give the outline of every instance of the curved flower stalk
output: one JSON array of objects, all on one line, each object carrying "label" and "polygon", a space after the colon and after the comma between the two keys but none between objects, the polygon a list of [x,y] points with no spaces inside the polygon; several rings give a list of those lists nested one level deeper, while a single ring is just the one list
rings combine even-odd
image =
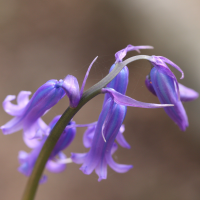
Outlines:
[{"label": "curved flower stalk", "polygon": [[[63,132],[52,152],[46,164],[46,169],[50,171],[50,172],[57,173],[61,172],[66,169],[66,164],[67,162],[71,162],[71,158],[67,160],[65,154],[61,152],[70,145],[74,138],[76,133],[75,123],[74,121],[70,121],[70,122]],[[30,176],[31,173],[33,169],[38,156],[44,144],[48,137],[48,135],[44,135],[42,139],[41,140],[35,139],[29,139],[29,144],[27,141],[27,143],[29,147],[33,148],[32,152],[28,154],[27,152],[21,151],[19,153],[19,161],[21,165],[18,169],[18,170],[26,176]],[[49,134],[50,132],[57,122],[59,120],[60,116],[56,116],[49,125],[47,130]],[[47,178],[44,174],[40,181],[40,183],[44,183],[47,179]]]},{"label": "curved flower stalk", "polygon": [[189,125],[187,115],[181,101],[190,101],[195,99],[198,97],[198,93],[193,90],[188,88],[184,86],[179,83],[178,82],[175,76],[165,63],[172,65],[171,66],[175,68],[182,73],[182,79],[184,76],[184,74],[182,70],[175,64],[171,61],[166,58],[159,56],[152,56],[150,59],[151,64],[152,63],[153,67],[151,70],[150,74],[151,75],[146,77],[145,83],[147,87],[153,94],[157,96],[161,103],[169,103],[174,104],[174,107],[165,107],[164,109],[165,111],[169,116],[179,127],[182,131],[185,131],[186,127]]},{"label": "curved flower stalk", "polygon": [[2,130],[4,134],[10,134],[14,132],[18,131],[23,128],[25,134],[28,138],[39,137],[38,135],[33,134],[35,129],[38,129],[40,122],[39,120],[41,116],[42,116],[61,99],[64,97],[65,93],[61,86],[62,86],[63,82],[63,80],[58,81],[56,80],[50,80],[43,85],[36,91],[31,99],[28,98],[31,93],[32,92],[25,91],[21,91],[17,97],[17,101],[18,105],[15,105],[10,102],[16,98],[12,95],[8,95],[5,99],[3,103],[3,107],[6,112],[11,115],[15,117],[0,128],[2,129]]}]

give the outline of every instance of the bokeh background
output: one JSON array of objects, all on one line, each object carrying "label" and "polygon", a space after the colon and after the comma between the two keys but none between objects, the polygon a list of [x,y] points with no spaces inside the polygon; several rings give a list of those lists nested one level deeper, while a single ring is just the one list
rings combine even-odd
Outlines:
[{"label": "bokeh background", "polygon": [[[95,56],[100,56],[91,71],[86,87],[88,88],[105,76],[114,60],[114,53],[129,44],[136,45],[153,45],[155,50],[143,50],[141,54],[156,55],[161,55],[170,59],[180,66],[185,72],[185,78],[180,82],[199,91],[200,81],[199,77],[200,71],[200,41],[199,36],[200,30],[199,15],[200,2],[196,0],[150,0],[82,0],[47,0],[26,1],[22,0],[0,0],[0,80],[1,89],[0,102],[9,94],[17,95],[21,90],[36,91],[38,87],[50,79],[62,79],[68,74],[76,76],[81,84],[88,66]],[[96,173],[86,176],[79,169],[80,165],[69,164],[66,171],[60,174],[51,174],[45,171],[49,179],[47,183],[40,186],[35,199],[40,200],[50,199],[65,200],[69,199],[78,200],[94,199],[99,200],[127,200],[131,199],[140,200],[200,200],[200,125],[199,121],[200,99],[196,101],[184,104],[189,118],[190,125],[186,132],[181,132],[177,126],[165,113],[163,109],[149,109],[129,108],[125,122],[126,130],[124,134],[131,146],[130,150],[119,148],[113,157],[118,163],[133,164],[134,168],[124,174],[118,174],[112,170],[108,169],[108,178],[98,183]],[[20,199],[28,179],[16,171],[19,165],[17,160],[18,150],[31,151],[23,144],[21,132],[6,136],[0,135],[0,158],[1,162],[0,179],[0,195],[1,200]],[[150,72],[150,64],[146,61],[138,61],[129,65],[130,73],[130,82],[127,94],[135,99],[147,102],[158,102],[157,98],[148,92],[144,84],[145,76]],[[87,104],[74,118],[77,123],[88,123],[98,119],[104,95],[100,95]],[[65,152],[69,157],[71,152],[87,152],[82,143],[84,128],[79,128],[74,142]],[[55,115],[63,113],[69,101],[65,98],[43,118],[48,124]],[[0,108],[0,120],[1,126],[12,118]],[[136,52],[130,52],[128,56],[136,55]],[[180,74],[173,70],[179,79]]]}]

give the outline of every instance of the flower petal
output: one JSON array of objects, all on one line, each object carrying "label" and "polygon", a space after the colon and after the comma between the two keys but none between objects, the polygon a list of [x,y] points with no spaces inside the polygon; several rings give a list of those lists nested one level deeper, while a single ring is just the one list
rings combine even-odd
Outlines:
[{"label": "flower petal", "polygon": [[25,159],[26,161],[26,157],[27,158],[29,154],[27,152],[23,151],[19,151],[18,158],[21,165],[24,161]]},{"label": "flower petal", "polygon": [[115,171],[119,173],[124,173],[131,169],[132,168],[134,167],[131,165],[129,165],[119,164],[114,161],[111,155],[107,154],[106,159],[107,162],[111,168]]},{"label": "flower petal", "polygon": [[199,93],[194,90],[183,85],[179,83],[180,98],[182,102],[185,102],[192,101],[198,98],[199,97]]},{"label": "flower petal", "polygon": [[88,153],[71,153],[71,158],[74,163],[81,164],[83,163],[85,158],[87,154]]},{"label": "flower petal", "polygon": [[34,139],[43,139],[41,138],[45,135],[48,135],[47,131],[48,132],[49,132],[49,128],[44,121],[40,118],[31,126],[27,128],[26,126],[24,129],[24,141],[27,145],[28,146],[31,148],[35,148],[33,144],[33,146],[31,145],[31,141],[37,141]]},{"label": "flower petal", "polygon": [[116,151],[118,149],[118,145],[115,143],[113,143],[113,145],[111,149],[111,155],[113,155]]},{"label": "flower petal", "polygon": [[135,107],[148,108],[161,108],[166,107],[173,106],[173,104],[158,104],[146,103],[138,101],[127,96],[119,93],[114,90],[115,89],[109,88],[104,88],[100,91],[102,91],[102,93],[106,93],[108,92],[112,97],[115,102],[120,105],[127,106]]},{"label": "flower petal", "polygon": [[[157,58],[161,59],[162,61],[168,64],[169,64],[176,69],[181,72],[182,76],[181,77],[182,80],[184,77],[184,73],[180,67],[168,59],[162,56],[152,56],[152,58],[151,62],[156,62],[154,61],[158,59]],[[159,63],[155,63],[156,65]]]},{"label": "flower petal", "polygon": [[3,107],[6,113],[7,113],[13,116],[20,116],[24,109],[24,107],[19,107],[21,106],[13,104],[10,102],[16,98],[16,96],[12,95],[8,95],[3,102]]},{"label": "flower petal", "polygon": [[81,98],[83,93],[87,78],[88,78],[90,70],[91,70],[91,68],[96,60],[97,60],[98,56],[96,57],[95,58],[90,65],[87,71],[82,84],[80,92],[80,98]]},{"label": "flower petal", "polygon": [[128,149],[132,148],[131,147],[125,139],[123,135],[124,129],[125,131],[125,126],[122,124],[119,131],[117,136],[116,139],[119,144],[123,147]]},{"label": "flower petal", "polygon": [[116,62],[122,62],[123,58],[126,56],[127,52],[136,50],[139,54],[140,53],[139,49],[153,49],[153,47],[151,46],[138,46],[128,45],[127,47],[119,51],[115,54]]},{"label": "flower petal", "polygon": [[80,100],[80,98],[79,85],[77,80],[76,77],[75,77],[71,75],[67,75],[65,78],[63,83],[62,86],[65,91],[67,96],[68,96],[70,103],[70,107],[75,108],[78,104]]},{"label": "flower petal", "polygon": [[94,137],[95,130],[96,128],[96,124],[93,126],[89,126],[87,130],[85,132],[83,136],[83,143],[86,148],[92,147],[91,146],[93,137]]},{"label": "flower petal", "polygon": [[145,80],[145,84],[147,88],[150,92],[156,96],[157,96],[153,87],[152,83],[150,79],[150,77],[151,76],[147,75]]},{"label": "flower petal", "polygon": [[25,135],[23,135],[23,139],[26,145],[30,148],[35,148],[40,144],[40,140],[39,140],[35,138],[33,139],[34,138],[29,138]]},{"label": "flower petal", "polygon": [[23,107],[24,107],[28,104],[29,100],[29,95],[30,97],[31,93],[30,91],[20,91],[20,92],[17,97],[17,101],[18,105],[22,106]]},{"label": "flower petal", "polygon": [[103,159],[103,160],[99,162],[99,163],[95,169],[96,174],[99,176],[98,182],[99,180],[99,183],[102,179],[106,179],[107,177],[107,164],[105,159]]},{"label": "flower petal", "polygon": [[19,118],[21,117],[15,117],[8,122],[2,126],[0,127],[3,133],[3,134],[7,135],[8,134],[12,134],[10,133],[16,132],[23,128],[23,123],[21,119]]},{"label": "flower petal", "polygon": [[50,171],[51,172],[55,173],[59,173],[65,170],[66,168],[66,164],[64,163],[59,162],[62,161],[62,160],[67,158],[64,153],[61,152],[58,154],[59,158],[60,159],[52,160],[48,160],[47,164],[46,165],[46,169]]}]

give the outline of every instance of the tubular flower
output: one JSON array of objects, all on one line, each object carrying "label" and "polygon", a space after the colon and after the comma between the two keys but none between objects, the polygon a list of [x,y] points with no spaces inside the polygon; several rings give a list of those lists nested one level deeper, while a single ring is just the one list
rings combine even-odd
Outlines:
[{"label": "tubular flower", "polygon": [[151,92],[157,96],[161,103],[165,103],[174,104],[174,106],[172,107],[165,107],[164,109],[165,111],[169,116],[179,127],[182,131],[186,131],[185,130],[188,125],[188,119],[184,108],[181,101],[188,101],[196,99],[198,97],[198,93],[193,90],[186,87],[177,82],[177,80],[175,76],[165,63],[170,64],[170,65],[178,70],[182,73],[182,79],[184,76],[183,71],[175,64],[166,58],[159,56],[152,56],[150,60],[153,66],[151,70],[150,74],[151,75],[146,78],[145,83],[147,87]]},{"label": "tubular flower", "polygon": [[37,129],[40,117],[43,115],[52,107],[62,98],[64,97],[65,93],[61,86],[62,86],[63,82],[63,80],[58,81],[56,80],[50,80],[43,85],[36,91],[31,99],[28,98],[31,93],[32,92],[25,91],[21,91],[17,97],[17,101],[18,105],[15,105],[10,102],[16,98],[12,95],[8,95],[5,99],[3,103],[3,107],[6,112],[11,115],[15,117],[0,128],[2,129],[2,130],[4,134],[10,134],[17,131],[21,129],[25,129],[24,130],[25,135],[30,138],[37,137],[37,135],[33,135],[34,131],[29,131],[32,130]]},{"label": "tubular flower", "polygon": [[[89,67],[82,84],[81,90],[79,92],[79,85],[77,80],[74,76],[68,75],[64,80],[51,80],[47,82],[38,89],[30,100],[30,102],[28,97],[32,92],[25,91],[21,91],[17,97],[17,101],[18,105],[13,104],[10,102],[16,98],[12,95],[8,95],[5,99],[3,103],[3,107],[6,112],[11,115],[15,117],[7,123],[1,127],[4,134],[10,134],[19,130],[23,128],[24,132],[24,140],[29,141],[25,137],[30,138],[39,137],[43,134],[40,117],[42,116],[62,98],[67,95],[70,101],[70,106],[74,108],[77,106],[82,96],[85,84],[91,68],[94,62],[97,60],[97,56],[93,61]],[[41,131],[35,131],[39,129]]]},{"label": "tubular flower", "polygon": [[[66,167],[66,161],[67,159],[64,153],[60,152],[70,145],[74,138],[76,133],[75,122],[71,121],[66,127],[63,132],[61,136],[55,146],[50,156],[46,165],[46,167],[50,172],[57,173],[62,172]],[[43,146],[45,142],[48,137],[48,133],[47,135],[46,133],[41,140],[33,139],[26,143],[29,147],[33,148],[32,152],[30,153],[29,154],[23,151],[20,151],[19,154],[18,158],[21,165],[18,169],[19,171],[20,172],[26,176],[30,176],[31,173],[34,167],[36,161]],[[56,116],[49,125],[47,130],[49,134],[57,122],[59,120],[60,116]],[[41,180],[39,181],[42,183],[46,181],[46,176],[43,176]]]},{"label": "tubular flower", "polygon": [[[107,175],[107,164],[114,170],[120,173],[124,173],[133,167],[130,165],[123,165],[115,163],[112,157],[112,153],[116,150],[116,145],[114,141],[118,133],[120,127],[124,119],[126,112],[125,106],[121,106],[113,102],[111,98],[107,100],[107,101],[99,117],[96,127],[94,135],[92,139],[92,143],[88,142],[88,147],[91,147],[88,153],[79,154],[73,153],[72,154],[71,158],[75,163],[79,164],[84,163],[80,169],[86,174],[91,174],[94,169],[99,177],[99,181],[106,179]],[[102,139],[102,130],[104,135],[106,142]],[[114,116],[114,121],[113,119]]]},{"label": "tubular flower", "polygon": [[[111,155],[115,152],[117,146],[118,145],[114,142],[116,138],[120,145],[126,148],[130,148],[130,145],[127,143],[122,134],[124,130],[123,122],[127,111],[127,106],[139,107],[154,108],[166,106],[173,106],[171,105],[162,105],[143,103],[130,98],[124,95],[126,91],[128,83],[128,68],[124,67],[122,71],[106,86],[109,88],[103,88],[101,93],[106,93],[103,106],[102,111],[97,122],[93,127],[89,127],[86,131],[83,139],[85,147],[90,148],[89,153],[72,153],[71,157],[73,161],[78,164],[82,164],[80,169],[86,174],[91,174],[94,169],[99,178],[99,181],[107,178],[107,165],[117,172],[122,173],[126,172],[133,167],[130,165],[123,165],[115,163]],[[126,48],[116,53],[116,62],[121,62],[124,57],[129,50],[136,50],[140,48],[129,45]],[[114,68],[113,64],[110,71]]]}]

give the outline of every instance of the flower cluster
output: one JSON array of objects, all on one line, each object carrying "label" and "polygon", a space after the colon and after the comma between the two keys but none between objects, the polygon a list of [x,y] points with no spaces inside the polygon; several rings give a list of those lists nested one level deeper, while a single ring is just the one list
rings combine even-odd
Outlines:
[{"label": "flower cluster", "polygon": [[[144,56],[143,59],[148,59],[153,66],[150,73],[146,78],[145,83],[150,92],[156,95],[162,104],[156,104],[140,102],[125,95],[127,89],[129,77],[129,71],[126,65],[113,80],[105,87],[101,89],[101,93],[104,94],[104,100],[101,112],[97,121],[90,124],[81,125],[77,124],[72,120],[68,123],[53,149],[46,164],[46,169],[55,173],[62,172],[66,167],[66,163],[73,163],[82,164],[80,169],[83,173],[88,175],[95,171],[98,176],[100,181],[107,178],[107,165],[115,171],[119,173],[123,173],[134,167],[131,165],[119,164],[114,161],[112,156],[118,148],[117,142],[122,147],[129,149],[130,146],[123,136],[125,129],[123,122],[126,116],[127,106],[146,108],[164,108],[166,112],[175,123],[179,126],[181,130],[185,130],[188,125],[188,119],[184,108],[182,102],[194,100],[198,97],[198,93],[178,83],[175,76],[166,64],[170,64],[182,73],[182,79],[184,76],[182,70],[175,64],[166,58],[159,56]],[[23,129],[23,139],[26,145],[33,150],[29,154],[21,150],[18,155],[20,166],[18,170],[26,176],[30,176],[42,148],[49,136],[56,123],[57,123],[61,116],[56,116],[48,126],[41,117],[45,114],[66,95],[69,99],[71,109],[75,108],[79,105],[90,70],[97,57],[96,57],[89,66],[82,84],[81,89],[79,89],[79,84],[76,78],[68,74],[64,80],[49,80],[36,91],[29,101],[30,92],[26,91],[21,91],[17,97],[17,105],[10,102],[16,98],[14,95],[8,95],[3,102],[3,107],[6,112],[15,117],[0,128],[4,134],[10,134]],[[83,145],[90,150],[86,153],[72,153],[68,159],[62,151],[69,146],[74,139],[76,134],[76,127],[84,127],[85,125],[87,128],[83,136]],[[151,49],[151,46],[136,46],[128,45],[127,47],[119,51],[115,55],[115,63],[110,67],[110,72],[115,68],[118,63],[122,63],[124,58],[129,51],[139,51],[141,49]],[[41,184],[46,181],[47,177],[43,176],[40,181]]]}]

